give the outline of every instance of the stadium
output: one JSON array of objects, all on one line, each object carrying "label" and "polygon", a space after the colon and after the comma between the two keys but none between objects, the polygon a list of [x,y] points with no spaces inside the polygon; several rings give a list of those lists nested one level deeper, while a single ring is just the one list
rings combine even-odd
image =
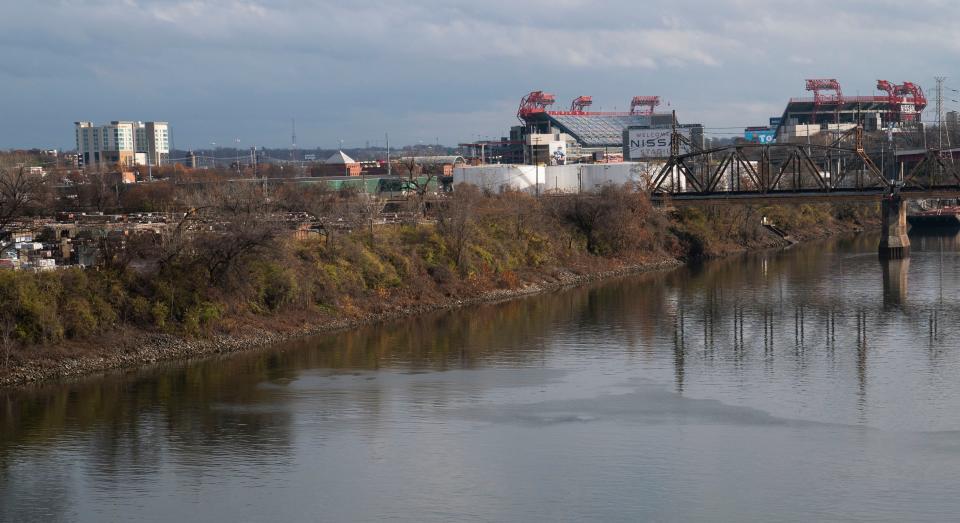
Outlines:
[{"label": "stadium", "polygon": [[481,158],[481,163],[490,160],[498,163],[559,164],[586,159],[593,161],[620,161],[624,142],[624,131],[629,128],[669,128],[673,123],[674,114],[654,112],[661,102],[659,96],[636,96],[631,99],[629,112],[612,112],[590,111],[593,101],[591,96],[580,96],[574,99],[567,110],[553,110],[557,97],[543,91],[533,91],[522,98],[516,115],[522,124],[510,128],[510,136],[499,141],[464,144],[470,156]]},{"label": "stadium", "polygon": [[834,131],[844,131],[860,123],[869,131],[908,126],[920,122],[921,113],[928,103],[921,87],[911,82],[897,84],[884,80],[877,80],[876,89],[886,94],[871,96],[845,96],[837,79],[807,79],[805,89],[813,93],[812,97],[790,99],[776,127],[777,140],[811,136],[823,130]]}]

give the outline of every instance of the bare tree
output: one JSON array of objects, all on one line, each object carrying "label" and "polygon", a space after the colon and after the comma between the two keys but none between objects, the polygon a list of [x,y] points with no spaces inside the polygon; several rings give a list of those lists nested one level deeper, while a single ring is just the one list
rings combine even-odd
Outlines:
[{"label": "bare tree", "polygon": [[290,213],[304,213],[314,221],[327,243],[339,231],[350,231],[372,225],[372,221],[380,211],[379,202],[374,198],[364,198],[364,195],[354,188],[350,187],[337,191],[331,190],[324,182],[307,186],[293,185],[283,186],[277,194],[276,203],[278,208]]},{"label": "bare tree", "polygon": [[0,167],[0,235],[6,233],[10,224],[25,214],[42,199],[44,185],[42,175],[30,174],[28,170],[22,167],[11,169]]},{"label": "bare tree", "polygon": [[230,275],[243,265],[245,261],[272,248],[284,226],[280,209],[264,198],[257,185],[242,183],[229,183],[205,189],[196,195],[200,204],[193,207],[201,210],[201,225],[192,238],[193,249],[211,284],[224,284]]},{"label": "bare tree", "polygon": [[648,241],[648,234],[642,226],[651,212],[651,205],[646,195],[628,186],[607,185],[603,186],[596,194],[580,194],[568,197],[549,199],[548,209],[554,217],[570,225],[585,238],[587,251],[594,254],[616,254],[636,248],[640,244]]},{"label": "bare tree", "polygon": [[0,347],[2,347],[4,355],[4,367],[9,369],[9,363],[12,350],[15,344],[14,335],[16,331],[16,321],[11,311],[5,311],[0,318]]},{"label": "bare tree", "polygon": [[433,170],[424,168],[418,164],[415,157],[409,157],[400,161],[400,164],[407,177],[406,181],[408,188],[413,190],[416,201],[415,217],[422,216],[426,214],[425,200],[430,186],[434,181],[436,176]]},{"label": "bare tree", "polygon": [[440,230],[450,243],[454,262],[458,267],[462,266],[466,249],[473,236],[478,213],[477,209],[483,196],[477,186],[466,184],[460,184],[453,193],[450,199],[443,204],[438,212],[438,226]]}]

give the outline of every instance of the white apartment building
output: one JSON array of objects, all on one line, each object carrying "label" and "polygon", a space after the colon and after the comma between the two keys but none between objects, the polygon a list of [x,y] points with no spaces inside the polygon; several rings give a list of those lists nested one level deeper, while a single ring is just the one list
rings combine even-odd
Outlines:
[{"label": "white apartment building", "polygon": [[79,158],[83,166],[108,165],[116,164],[127,165],[162,165],[169,157],[169,125],[165,122],[113,121],[105,125],[95,126],[90,122],[75,122],[76,145]]}]

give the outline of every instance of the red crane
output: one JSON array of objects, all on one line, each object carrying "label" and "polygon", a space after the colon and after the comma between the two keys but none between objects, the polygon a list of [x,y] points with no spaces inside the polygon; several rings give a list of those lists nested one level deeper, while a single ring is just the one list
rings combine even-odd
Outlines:
[{"label": "red crane", "polygon": [[[806,79],[806,90],[814,92],[814,108],[811,118],[816,124],[816,116],[821,106],[830,104],[838,107],[843,104],[844,99],[839,82],[835,79]],[[823,91],[834,92],[834,95],[824,94]]]},{"label": "red crane", "polygon": [[927,100],[921,88],[911,82],[905,82],[897,86],[897,92],[901,97],[900,111],[902,120],[909,121],[914,121],[919,120],[919,113],[927,106]]},{"label": "red crane", "polygon": [[927,100],[921,88],[912,82],[905,82],[901,84],[894,84],[886,80],[877,80],[877,89],[887,93],[887,100],[889,107],[887,118],[891,121],[901,122],[918,120],[918,114],[927,106]]},{"label": "red crane", "polygon": [[[630,114],[649,115],[653,114],[655,107],[660,105],[660,96],[634,96],[631,102]],[[642,111],[636,111],[639,107],[645,108]]]},{"label": "red crane", "polygon": [[[814,97],[815,103],[820,105],[830,103],[843,104],[843,98],[842,91],[839,82],[835,79],[806,79],[806,90],[814,92]],[[833,91],[835,94],[831,96],[822,93],[822,91]]]},{"label": "red crane", "polygon": [[574,99],[571,104],[570,108],[570,112],[583,112],[585,108],[592,105],[592,97],[590,96],[583,95]]},{"label": "red crane", "polygon": [[556,102],[555,95],[539,91],[533,91],[522,98],[520,104],[517,115],[520,120],[523,121],[532,114],[545,112],[546,108]]},{"label": "red crane", "polygon": [[886,80],[877,80],[877,89],[887,93],[888,110],[884,116],[887,120],[892,121],[898,119],[899,113],[900,101],[897,92],[897,86]]}]

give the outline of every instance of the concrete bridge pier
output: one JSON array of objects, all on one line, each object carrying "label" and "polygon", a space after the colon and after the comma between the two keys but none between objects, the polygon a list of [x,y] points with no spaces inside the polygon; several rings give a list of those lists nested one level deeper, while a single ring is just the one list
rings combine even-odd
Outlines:
[{"label": "concrete bridge pier", "polygon": [[881,259],[901,259],[909,256],[910,242],[907,233],[906,210],[906,203],[900,194],[893,194],[884,198],[881,204],[882,226],[882,233],[879,245],[879,254]]}]

